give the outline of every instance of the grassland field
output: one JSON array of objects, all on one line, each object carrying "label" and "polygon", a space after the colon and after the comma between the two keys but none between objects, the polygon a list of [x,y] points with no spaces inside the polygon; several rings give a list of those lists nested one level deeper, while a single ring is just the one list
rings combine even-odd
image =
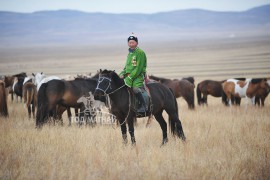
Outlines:
[{"label": "grassland field", "polygon": [[[186,143],[169,135],[169,141],[166,146],[160,147],[162,136],[162,130],[154,119],[149,127],[145,128],[146,118],[140,118],[134,132],[137,142],[136,147],[131,147],[129,135],[129,145],[123,145],[120,128],[114,125],[97,125],[93,127],[86,126],[78,127],[75,123],[69,128],[66,114],[64,114],[64,125],[47,125],[40,130],[35,129],[35,120],[27,118],[27,111],[22,103],[12,102],[9,96],[8,102],[9,118],[0,118],[0,179],[7,179],[270,179],[270,98],[266,98],[265,107],[247,106],[243,100],[241,107],[225,107],[221,102],[220,98],[209,97],[208,106],[200,106],[196,105],[195,110],[189,110],[184,100],[180,98],[178,99],[179,115],[187,139]],[[196,84],[202,80],[208,79],[219,80],[237,77],[270,77],[270,37],[262,38],[231,39],[214,41],[185,42],[143,43],[139,46],[146,51],[148,59],[148,73],[169,78],[180,78],[193,75]],[[62,77],[90,72],[94,73],[101,68],[113,69],[119,71],[123,68],[127,51],[126,43],[115,46],[110,45],[98,46],[52,46],[44,47],[0,48],[0,73],[8,75],[24,71],[28,74],[34,72],[43,72],[49,75],[57,75]]]}]

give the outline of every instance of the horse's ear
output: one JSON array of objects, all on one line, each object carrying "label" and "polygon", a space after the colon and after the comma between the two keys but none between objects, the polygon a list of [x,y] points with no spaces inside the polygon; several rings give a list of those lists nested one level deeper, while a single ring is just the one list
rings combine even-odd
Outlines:
[{"label": "horse's ear", "polygon": [[43,74],[43,72],[40,73]]},{"label": "horse's ear", "polygon": [[36,76],[34,75],[36,74],[32,73],[33,76]]},{"label": "horse's ear", "polygon": [[100,72],[101,74],[102,70],[101,68],[99,72]]}]

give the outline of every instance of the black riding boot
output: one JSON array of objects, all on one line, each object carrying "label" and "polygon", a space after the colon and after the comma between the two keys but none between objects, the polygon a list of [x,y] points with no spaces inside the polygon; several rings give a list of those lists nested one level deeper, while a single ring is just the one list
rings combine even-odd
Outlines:
[{"label": "black riding boot", "polygon": [[138,108],[137,106],[137,112],[139,113],[143,113],[147,112],[147,108],[146,103],[141,92],[135,94],[141,104]]}]

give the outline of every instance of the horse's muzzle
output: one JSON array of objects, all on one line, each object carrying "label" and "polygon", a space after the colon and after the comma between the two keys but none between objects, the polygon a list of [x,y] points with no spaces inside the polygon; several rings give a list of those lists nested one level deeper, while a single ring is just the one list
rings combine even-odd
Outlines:
[{"label": "horse's muzzle", "polygon": [[99,90],[95,90],[94,95],[94,99],[96,100],[100,100],[101,97],[105,95],[104,94],[103,92]]}]

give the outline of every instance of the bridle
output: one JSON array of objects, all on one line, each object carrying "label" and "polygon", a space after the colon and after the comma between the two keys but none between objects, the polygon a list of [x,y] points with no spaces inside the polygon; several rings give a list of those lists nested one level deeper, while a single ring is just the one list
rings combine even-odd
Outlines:
[{"label": "bridle", "polygon": [[[105,96],[106,95],[109,95],[114,93],[119,90],[125,86],[125,84],[120,87],[109,93],[107,93],[107,91],[109,88],[112,89],[111,86],[111,80],[112,82],[111,78],[106,77],[102,76],[100,76],[98,80],[98,84],[97,85],[96,90],[99,90],[103,92]],[[107,87],[106,86],[105,90],[99,87],[100,83],[101,83],[105,80],[109,81],[109,83]]]},{"label": "bridle", "polygon": [[[102,77],[100,76],[98,80],[98,84],[97,85],[96,90],[100,90],[101,91],[105,94],[108,94],[107,91],[110,87],[111,90],[111,78],[106,77]],[[99,87],[100,85],[104,80],[105,80],[109,81],[108,85],[105,89],[105,90]]]},{"label": "bridle", "polygon": [[[110,101],[109,99],[109,95],[114,93],[116,92],[125,86],[126,86],[125,84],[113,91],[109,93],[107,93],[107,91],[110,87],[111,90],[111,80],[112,82],[111,78],[106,77],[102,76],[100,76],[98,80],[98,84],[97,85],[96,90],[99,90],[103,92],[105,94],[102,96],[106,96],[107,100],[108,98],[109,109],[111,109]],[[126,116],[124,121],[120,124],[120,126],[124,124],[127,120],[131,110],[131,98],[130,93],[128,90],[129,96],[129,108],[127,116]],[[109,81],[109,83],[107,87],[106,86],[105,90],[99,87],[100,83],[101,83],[105,80]]]}]

